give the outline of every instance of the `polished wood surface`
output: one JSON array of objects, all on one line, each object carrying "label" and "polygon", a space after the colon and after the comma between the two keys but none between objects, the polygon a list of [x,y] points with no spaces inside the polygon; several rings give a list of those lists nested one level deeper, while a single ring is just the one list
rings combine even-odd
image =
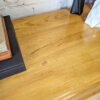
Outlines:
[{"label": "polished wood surface", "polygon": [[57,11],[35,16],[28,17],[13,21],[13,22],[15,29],[17,38],[20,45],[24,60],[25,63],[28,70],[24,72],[10,77],[0,81],[0,100],[68,100],[66,99],[81,100],[86,99],[86,98],[99,92],[100,90],[100,29],[98,28],[91,29],[88,25],[85,24],[80,16],[70,14],[68,10],[64,9]]}]

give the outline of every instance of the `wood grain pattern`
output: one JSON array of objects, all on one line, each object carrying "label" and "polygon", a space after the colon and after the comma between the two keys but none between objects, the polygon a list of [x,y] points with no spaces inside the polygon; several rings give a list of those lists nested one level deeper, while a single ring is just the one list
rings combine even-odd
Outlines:
[{"label": "wood grain pattern", "polygon": [[100,29],[96,28],[92,29],[84,23],[81,17],[76,15],[71,15],[68,10],[64,9],[62,10],[61,10],[36,16],[33,16],[13,21],[16,33],[21,49],[24,59],[25,63],[27,67],[27,71],[13,76],[6,79],[0,81],[0,100],[60,100],[75,99],[79,98],[79,100],[81,100],[90,96],[100,91],[100,36]]}]

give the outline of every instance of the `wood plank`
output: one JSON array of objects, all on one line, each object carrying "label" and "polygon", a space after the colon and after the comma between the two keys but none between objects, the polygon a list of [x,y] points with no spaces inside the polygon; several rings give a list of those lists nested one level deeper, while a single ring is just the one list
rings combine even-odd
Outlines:
[{"label": "wood plank", "polygon": [[[82,100],[82,98],[89,97],[92,93],[92,95],[100,91],[100,87],[99,89],[100,83],[100,29],[97,28],[91,29],[88,25],[84,24],[84,23],[80,16],[70,14],[68,10],[64,9],[62,10],[61,10],[36,16],[27,17],[25,18],[13,21],[13,22],[18,40],[20,44],[21,49],[24,59],[25,63],[27,67],[27,71],[23,73],[10,77],[1,81],[0,82],[0,100],[65,100],[69,98],[73,98],[80,97],[81,94],[84,94],[80,100]],[[91,90],[93,91],[91,94]]]}]

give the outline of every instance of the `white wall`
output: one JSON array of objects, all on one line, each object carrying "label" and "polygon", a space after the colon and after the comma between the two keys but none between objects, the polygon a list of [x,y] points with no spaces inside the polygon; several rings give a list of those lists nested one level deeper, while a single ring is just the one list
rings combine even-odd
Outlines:
[{"label": "white wall", "polygon": [[70,7],[71,5],[73,0],[0,0],[0,15],[11,15],[12,18],[18,18],[31,15],[40,13],[45,12],[46,12],[59,9],[63,7],[67,7],[65,6]]},{"label": "white wall", "polygon": [[18,18],[26,16],[30,16],[31,15],[40,13],[45,12],[46,12],[59,9],[66,7],[69,7],[67,8],[71,7],[71,6],[73,2],[73,0],[0,0],[0,15],[11,15],[12,18]]}]

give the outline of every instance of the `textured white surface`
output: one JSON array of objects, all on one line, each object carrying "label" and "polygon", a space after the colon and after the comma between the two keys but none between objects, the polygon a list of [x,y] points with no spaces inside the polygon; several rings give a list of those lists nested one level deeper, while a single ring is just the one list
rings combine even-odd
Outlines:
[{"label": "textured white surface", "polygon": [[45,12],[46,12],[59,9],[66,7],[70,8],[73,2],[73,0],[0,0],[0,15],[11,15],[12,18],[18,18],[31,15],[40,13]]},{"label": "textured white surface", "polygon": [[[12,18],[18,18],[31,15],[40,13],[45,12],[46,12],[59,9],[63,7],[67,7],[65,6],[69,7],[73,4],[72,3],[73,0],[0,0],[0,14],[3,15],[11,15]],[[68,3],[66,2],[68,1]]]},{"label": "textured white surface", "polygon": [[92,8],[86,19],[85,23],[87,23],[90,27],[94,28],[92,27],[100,27],[100,0],[96,0],[93,7]]}]

